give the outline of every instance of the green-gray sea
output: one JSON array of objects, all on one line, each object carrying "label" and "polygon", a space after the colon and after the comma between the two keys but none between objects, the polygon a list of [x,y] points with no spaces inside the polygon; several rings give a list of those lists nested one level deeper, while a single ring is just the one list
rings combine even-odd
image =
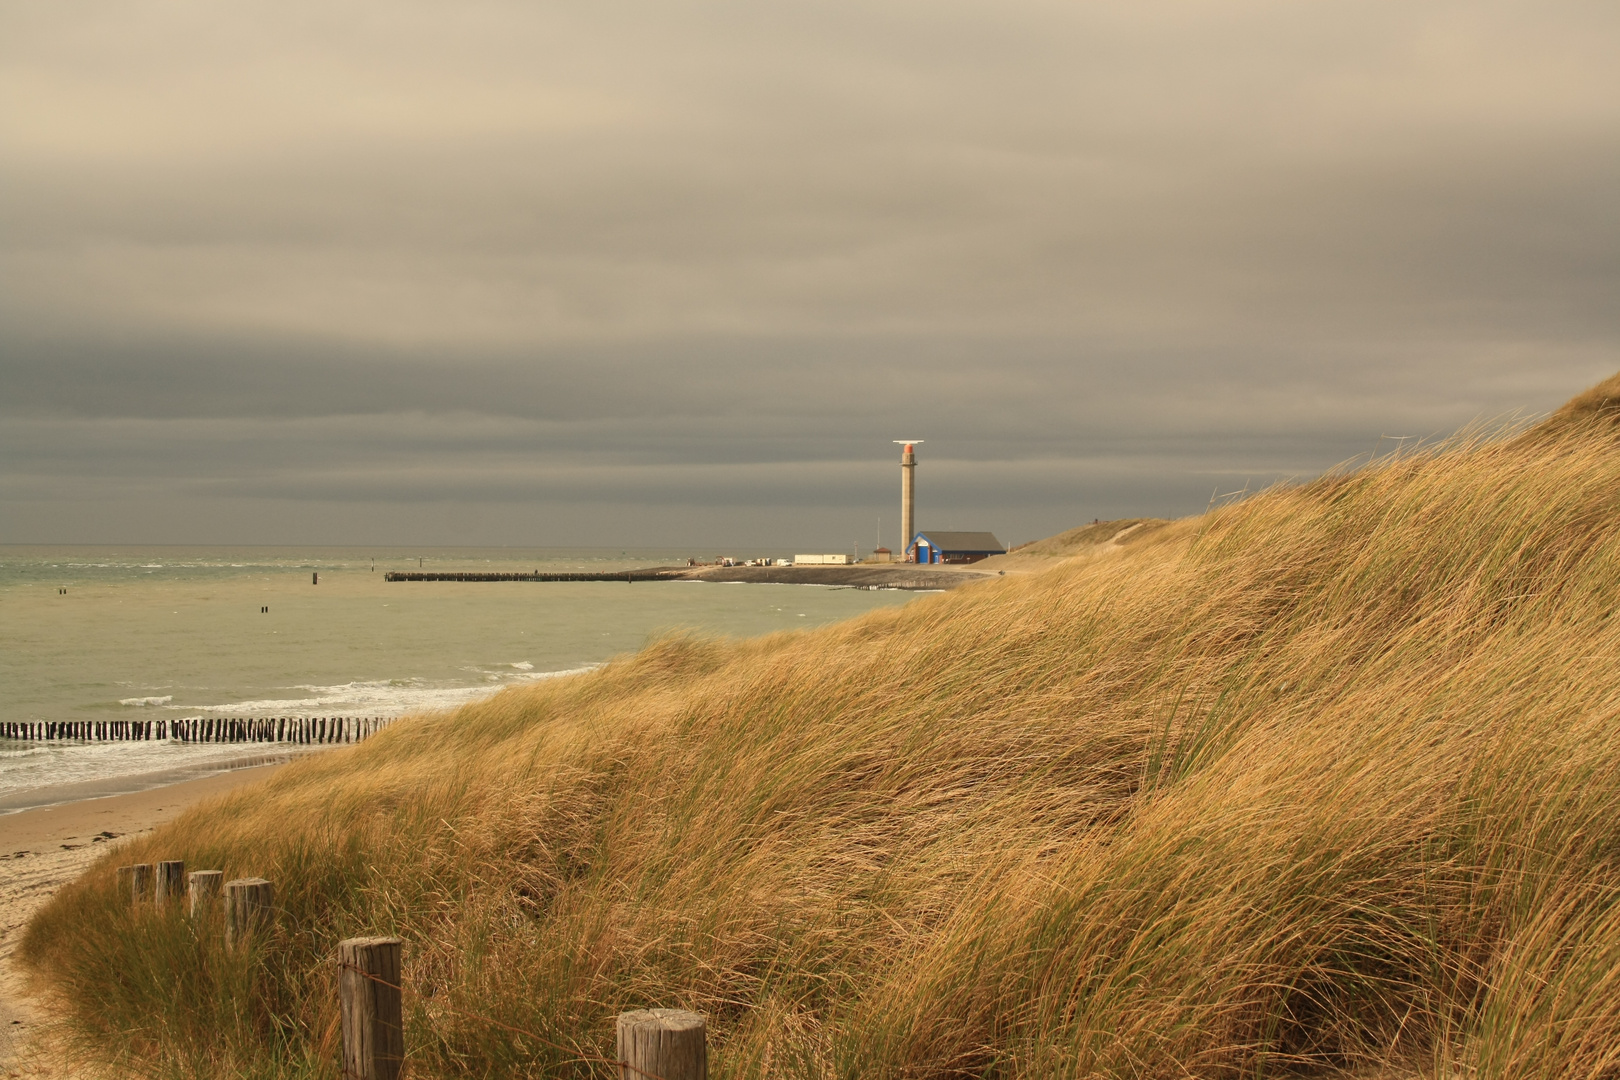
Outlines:
[{"label": "green-gray sea", "polygon": [[[384,582],[387,570],[598,571],[684,563],[699,552],[673,550],[140,547],[8,547],[0,547],[0,721],[307,715],[385,716],[456,705],[511,684],[595,665],[675,629],[737,637],[820,625],[914,599],[913,593],[804,586],[667,582],[502,583]],[[167,743],[0,743],[0,810],[38,804],[27,793],[190,767],[197,770],[241,755],[242,747],[198,747]]]}]

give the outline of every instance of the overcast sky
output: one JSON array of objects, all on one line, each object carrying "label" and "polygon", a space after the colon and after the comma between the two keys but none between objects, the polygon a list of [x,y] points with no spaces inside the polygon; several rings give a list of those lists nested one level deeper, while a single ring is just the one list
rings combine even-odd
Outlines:
[{"label": "overcast sky", "polygon": [[637,545],[830,550],[898,541],[898,437],[919,437],[919,527],[990,530],[1013,543],[1102,517],[1199,513],[1216,493],[1312,474],[1405,436],[1444,434],[1477,419],[1543,412],[1620,367],[1620,10],[1614,0],[1262,2],[599,0],[589,3],[0,1],[0,542]]}]

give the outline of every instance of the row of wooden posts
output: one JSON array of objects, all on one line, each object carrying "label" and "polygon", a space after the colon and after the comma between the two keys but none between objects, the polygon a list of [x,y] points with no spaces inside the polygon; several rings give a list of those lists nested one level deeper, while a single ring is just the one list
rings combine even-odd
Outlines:
[{"label": "row of wooden posts", "polygon": [[[395,937],[364,937],[341,940],[337,947],[339,1009],[341,1013],[343,1076],[355,1080],[398,1080],[403,1071],[405,1052],[402,994],[402,939]],[[120,884],[135,905],[151,904],[161,907],[188,899],[188,914],[194,918],[204,914],[216,897],[223,896],[225,947],[236,950],[274,922],[274,883],[258,877],[224,881],[222,870],[186,871],[182,860],[124,866],[118,869]],[[707,1080],[706,1018],[685,1010],[643,1009],[619,1013],[616,1022],[616,1063],[619,1080]]]},{"label": "row of wooden posts", "polygon": [[320,745],[359,742],[380,730],[392,719],[387,717],[279,717],[275,718],[201,718],[141,720],[7,722],[0,725],[0,738],[29,741],[132,741],[173,740],[185,743],[248,743],[267,742]]},{"label": "row of wooden posts", "polygon": [[119,882],[136,905],[151,903],[161,908],[188,900],[188,912],[193,918],[203,914],[215,898],[223,895],[225,910],[225,938],[227,947],[235,948],[257,929],[270,924],[274,910],[274,886],[263,878],[249,878],[223,882],[223,871],[205,870],[186,873],[184,861],[164,861],[154,864],[137,864],[118,867]]}]

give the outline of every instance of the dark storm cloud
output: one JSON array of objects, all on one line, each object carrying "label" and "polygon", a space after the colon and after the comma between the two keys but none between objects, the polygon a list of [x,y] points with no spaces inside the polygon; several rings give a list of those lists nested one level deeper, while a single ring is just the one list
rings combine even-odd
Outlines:
[{"label": "dark storm cloud", "polygon": [[[1620,13],[1593,3],[1072,5],[1023,3],[463,5],[9,5],[0,58],[0,499],[0,539],[325,540],[634,542],[840,538],[893,503],[893,436],[924,436],[924,519],[1039,536],[1096,515],[1195,512],[1215,490],[1308,474],[1388,444],[1382,437],[1441,434],[1478,417],[1546,409],[1620,365],[1620,80],[1612,63]],[[446,525],[442,504],[481,507]]]}]

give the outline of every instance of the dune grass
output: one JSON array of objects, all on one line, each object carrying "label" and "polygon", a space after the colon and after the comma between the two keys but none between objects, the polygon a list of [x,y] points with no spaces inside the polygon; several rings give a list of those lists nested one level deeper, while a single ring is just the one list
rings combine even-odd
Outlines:
[{"label": "dune grass", "polygon": [[1008,552],[1025,558],[1036,557],[1043,558],[1068,557],[1092,553],[1089,549],[1120,540],[1133,540],[1138,542],[1146,536],[1170,523],[1162,519],[1144,518],[1129,518],[1095,522],[1068,530],[1057,535],[1018,546]]},{"label": "dune grass", "polygon": [[[594,673],[512,690],[455,712],[400,723],[364,744],[289,766],[267,785],[197,809],[97,866],[35,917],[22,949],[58,994],[83,1054],[145,1076],[337,1077],[334,942],[359,933],[405,936],[408,1038],[412,1076],[605,1076],[616,1011],[653,1004],[707,1012],[716,1077],[1388,1076],[1620,1078],[1620,445],[1602,407],[1516,437],[1464,440],[1302,486],[1280,488],[1031,577],[1000,579],[816,631],[737,643],[672,637]],[[113,891],[114,863],[162,858],[274,879],[283,908],[275,931],[246,957],[222,954],[213,927],[130,910]]]}]

